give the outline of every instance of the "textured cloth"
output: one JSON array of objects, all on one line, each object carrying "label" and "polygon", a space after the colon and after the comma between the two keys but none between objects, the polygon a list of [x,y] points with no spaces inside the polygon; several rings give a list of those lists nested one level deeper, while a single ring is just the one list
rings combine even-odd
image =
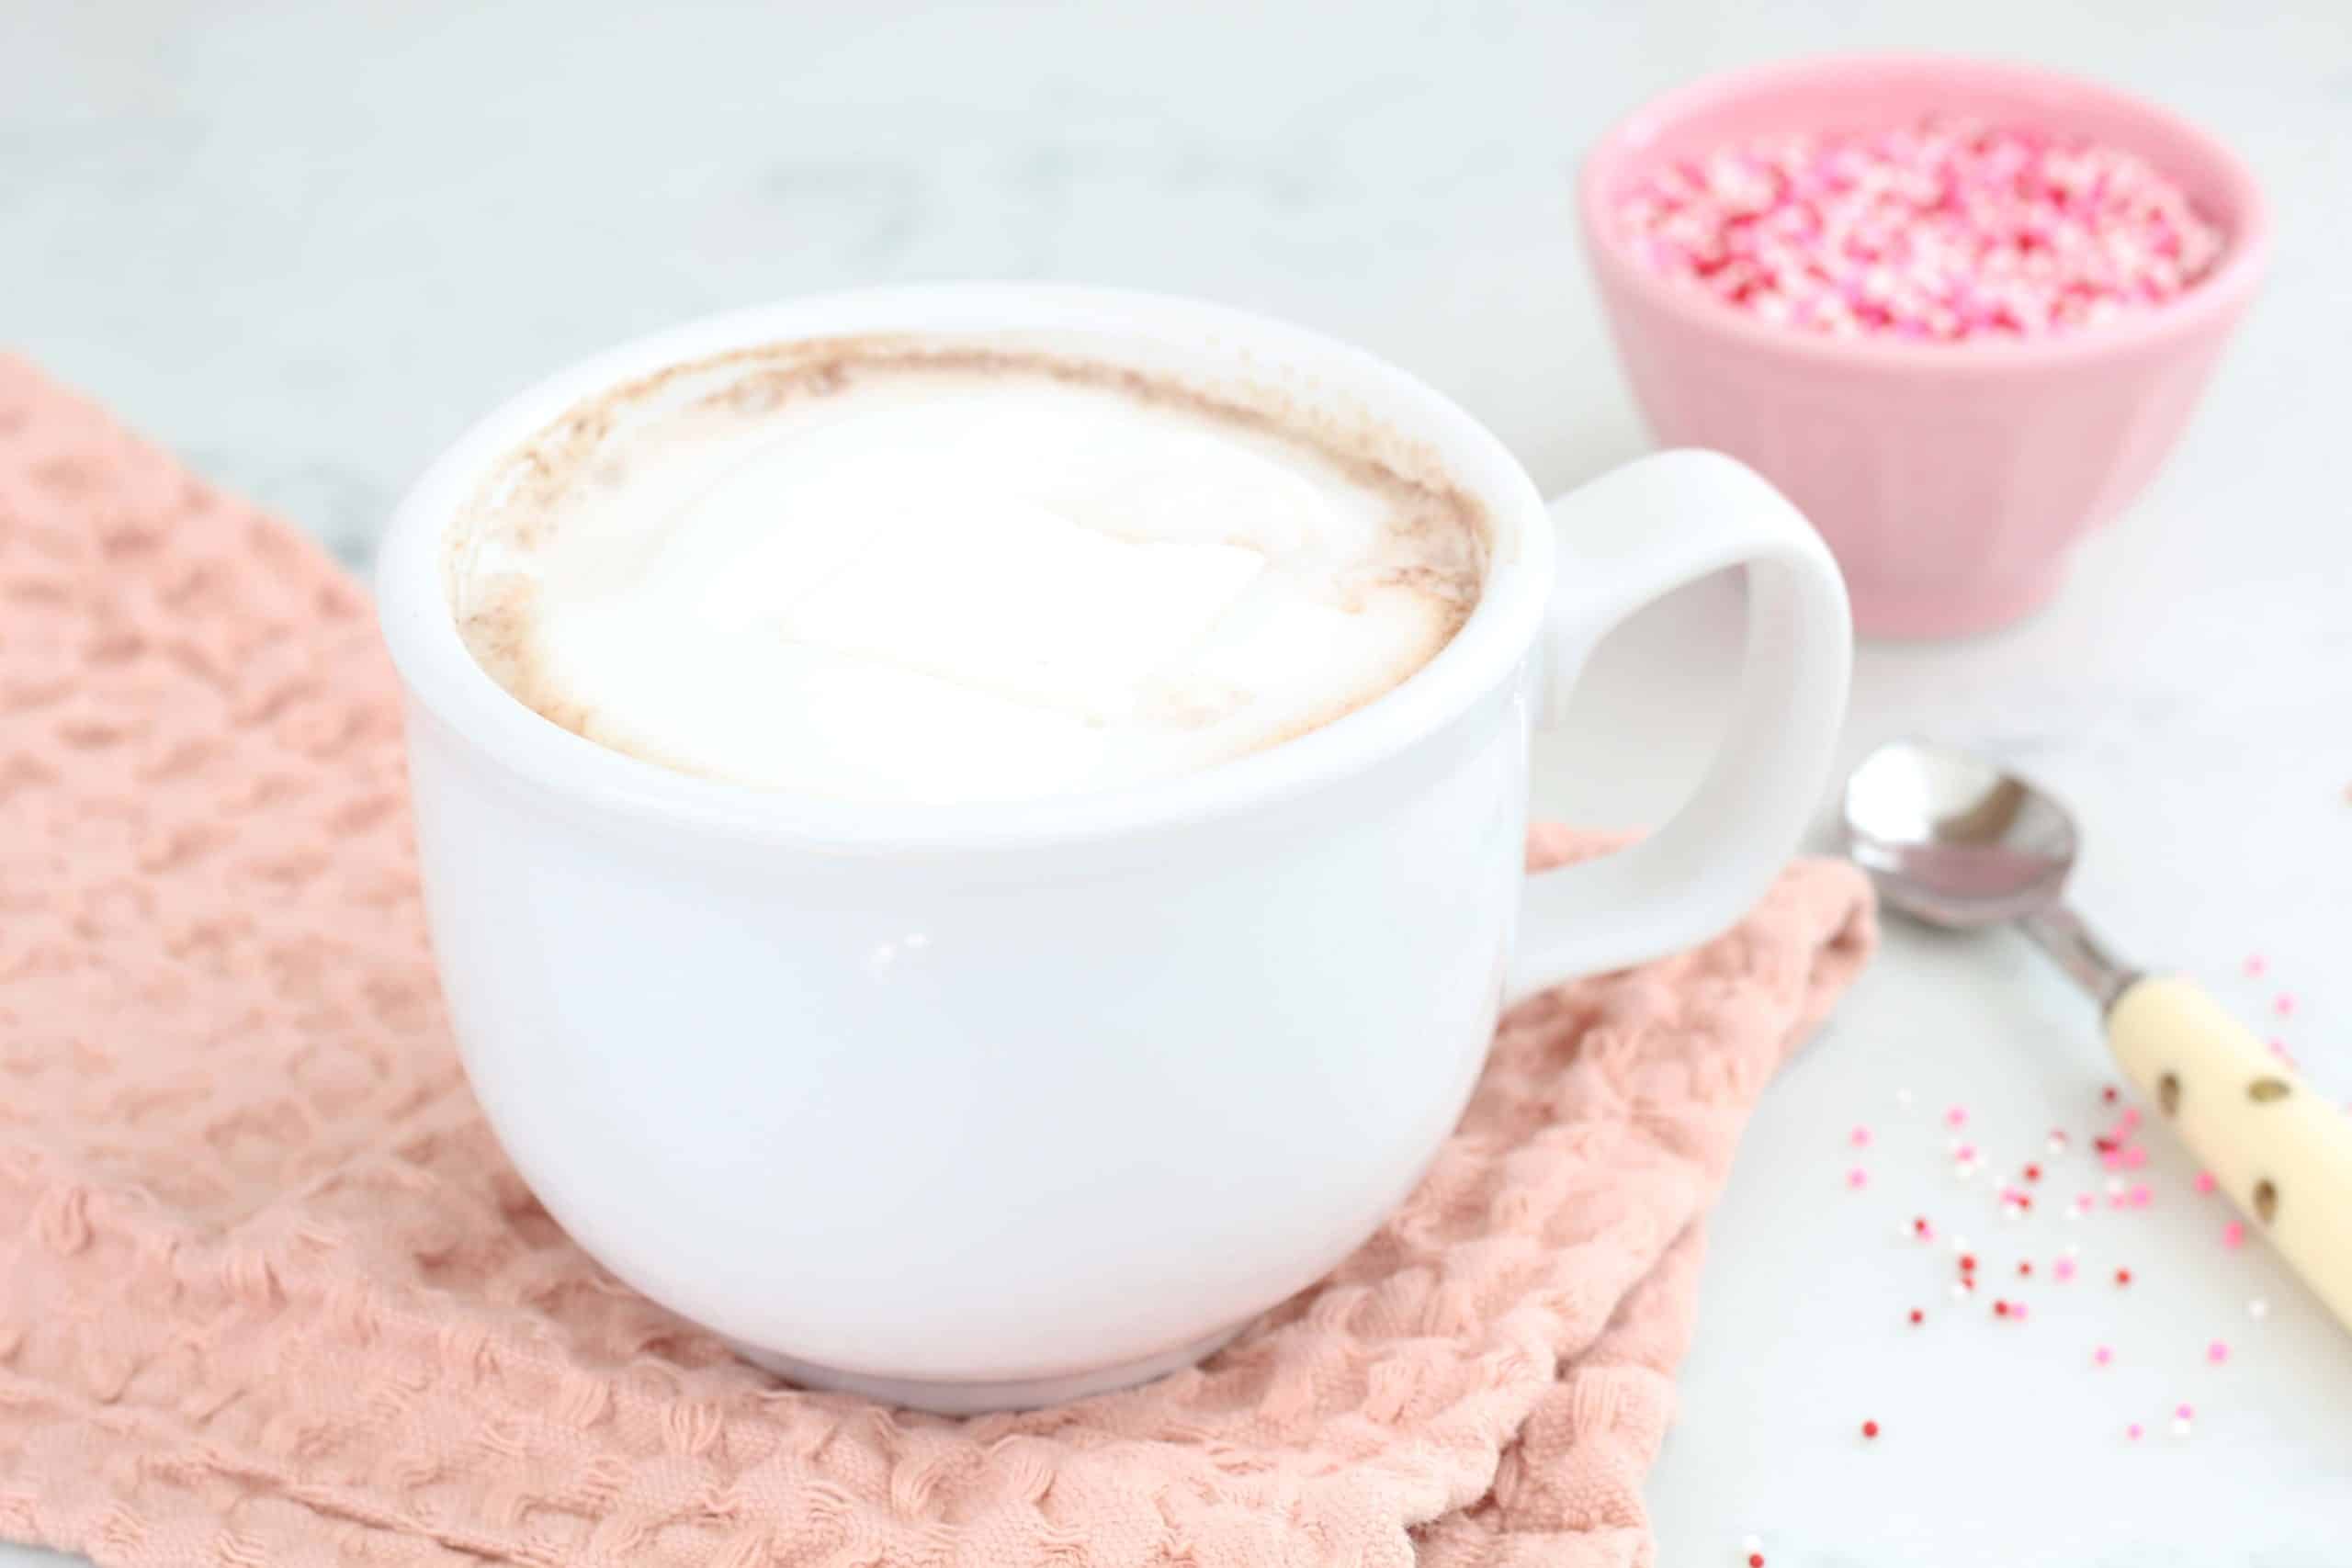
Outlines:
[{"label": "textured cloth", "polygon": [[[462,1081],[427,958],[402,794],[395,686],[362,593],[301,536],[210,490],[20,362],[0,358],[0,1535],[80,1550],[107,1564],[526,1563],[1119,1568],[1349,1564],[1571,1568],[1650,1560],[1638,1486],[1664,1431],[1692,1312],[1701,1218],[1761,1086],[1860,964],[1873,940],[1867,889],[1845,868],[1800,863],[1741,926],[1690,955],[1566,987],[1510,1013],[1472,1106],[1416,1195],[1329,1280],[1277,1308],[1201,1369],[1058,1410],[955,1421],[787,1390],[608,1277],[565,1239],[502,1157]],[[1593,846],[1545,829],[1531,849],[1546,864]]]}]

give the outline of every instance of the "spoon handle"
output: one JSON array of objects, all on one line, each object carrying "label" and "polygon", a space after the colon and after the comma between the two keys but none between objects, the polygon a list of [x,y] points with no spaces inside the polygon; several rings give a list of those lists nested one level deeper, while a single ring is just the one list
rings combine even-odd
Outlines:
[{"label": "spoon handle", "polygon": [[2317,1095],[2194,983],[2177,976],[2137,979],[2117,998],[2108,1014],[2109,1042],[2119,1062],[2225,1191],[2342,1323],[2352,1328],[2352,1120]]}]

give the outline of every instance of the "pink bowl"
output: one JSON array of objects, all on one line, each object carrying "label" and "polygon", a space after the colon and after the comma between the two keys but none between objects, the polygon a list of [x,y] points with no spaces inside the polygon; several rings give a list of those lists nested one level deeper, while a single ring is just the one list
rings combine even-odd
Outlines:
[{"label": "pink bowl", "polygon": [[[1859,630],[1877,636],[1927,637],[1987,631],[2038,609],[2057,588],[2072,542],[2113,517],[2140,492],[2177,438],[2266,267],[2271,226],[2253,176],[2231,152],[2171,113],[2096,85],[2035,69],[1935,57],[1857,56],[1771,65],[1710,77],[1654,100],[1607,132],[1584,162],[1579,201],[1586,247],[1634,392],[1663,443],[1720,448],[1756,468],[1787,493],[1821,530],[1847,574]],[[1616,202],[1646,168],[1763,133],[1875,129],[1928,113],[1969,116],[2086,135],[2139,154],[2177,181],[2229,237],[2215,271],[2167,307],[2052,340],[1921,344],[1885,338],[1832,339],[1761,322],[1656,276],[1626,252],[1611,217]]]}]

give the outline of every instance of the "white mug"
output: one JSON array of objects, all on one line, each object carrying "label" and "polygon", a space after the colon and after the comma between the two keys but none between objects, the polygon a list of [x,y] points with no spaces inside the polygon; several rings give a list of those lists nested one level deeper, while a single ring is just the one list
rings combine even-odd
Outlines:
[{"label": "white mug", "polygon": [[[1187,1364],[1337,1264],[1407,1195],[1461,1114],[1508,997],[1697,943],[1735,920],[1793,848],[1823,786],[1846,696],[1851,644],[1842,581],[1815,533],[1778,493],[1726,457],[1682,451],[1641,459],[1548,505],[1501,442],[1439,392],[1369,355],[1295,327],[1189,299],[1054,287],[951,284],[803,299],[700,321],[638,341],[552,377],[480,422],[414,485],[390,526],[379,570],[381,626],[407,693],[409,765],[426,912],[456,1037],[485,1113],[551,1215],[613,1273],[795,1382],[944,1412],[1034,1405],[1117,1386]],[[1431,663],[1365,708],[1264,752],[1165,781],[1059,800],[935,807],[809,798],[686,776],[598,746],[537,716],[490,680],[459,642],[443,582],[445,531],[495,461],[584,398],[659,368],[766,343],[881,332],[1043,337],[1144,368],[1236,378],[1372,417],[1422,446],[1488,512],[1492,561],[1476,613]],[[1522,867],[1531,727],[1565,694],[1605,631],[1679,584],[1732,564],[1747,568],[1749,629],[1739,708],[1695,797],[1638,848],[1530,878]]]}]

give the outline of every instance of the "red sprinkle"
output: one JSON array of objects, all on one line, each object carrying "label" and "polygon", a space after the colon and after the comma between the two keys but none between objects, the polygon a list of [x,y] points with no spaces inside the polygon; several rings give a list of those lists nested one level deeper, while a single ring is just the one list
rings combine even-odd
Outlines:
[{"label": "red sprinkle", "polygon": [[1863,1421],[1861,1427],[1862,1436],[1866,1438],[1876,1438],[1880,1432],[1880,1427],[1878,1423],[1874,1419]]},{"label": "red sprinkle", "polygon": [[1959,1260],[1959,1267],[1963,1273],[1972,1273],[1977,1268],[1977,1262],[1973,1254],[1962,1254]]},{"label": "red sprinkle", "polygon": [[1994,1303],[1993,1309],[1996,1316],[2007,1317],[2010,1313],[2010,1304],[2005,1300],[1997,1300]]},{"label": "red sprinkle", "polygon": [[2110,1105],[2117,1103],[2119,1097],[2119,1090],[2111,1085],[2101,1089],[2101,1099],[2103,1103]]},{"label": "red sprinkle", "polygon": [[2020,1261],[2018,1266],[2017,1272],[2020,1277],[2030,1277],[2033,1271],[2032,1267],[2030,1261]]},{"label": "red sprinkle", "polygon": [[1924,1313],[1921,1309],[1914,1308],[1909,1311],[1908,1320],[1911,1325],[1917,1325],[1924,1323]]},{"label": "red sprinkle", "polygon": [[1762,1552],[1750,1552],[1746,1559],[1747,1568],[1765,1568],[1766,1560]]},{"label": "red sprinkle", "polygon": [[2115,1272],[2115,1282],[2118,1287],[2125,1287],[2131,1284],[2132,1277],[2131,1270],[2127,1268],[2119,1268]]},{"label": "red sprinkle", "polygon": [[2041,1179],[2041,1170],[2038,1165],[2029,1164],[2024,1168],[2023,1174],[2024,1179],[2029,1182],[2039,1182]]}]

